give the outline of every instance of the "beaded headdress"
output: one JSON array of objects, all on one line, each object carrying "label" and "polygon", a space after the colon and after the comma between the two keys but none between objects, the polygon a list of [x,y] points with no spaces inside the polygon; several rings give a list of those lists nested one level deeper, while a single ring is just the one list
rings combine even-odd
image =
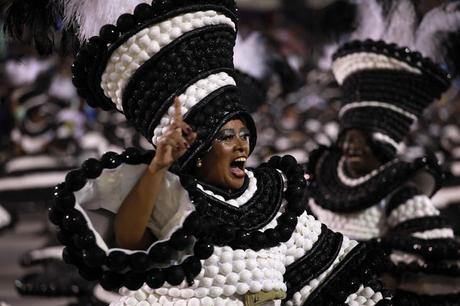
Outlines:
[{"label": "beaded headdress", "polygon": [[[460,18],[459,3],[450,3],[432,10],[424,17],[419,25],[416,24],[415,10],[411,1],[394,1],[389,8],[380,7],[371,0],[380,15],[376,15],[352,36],[355,40],[344,44],[333,56],[332,70],[344,93],[343,104],[339,112],[341,135],[347,130],[355,128],[367,131],[373,140],[390,155],[398,152],[402,148],[404,138],[410,131],[412,124],[422,117],[424,109],[441,96],[450,87],[450,75],[438,65],[444,63],[441,59],[446,56],[441,51],[443,42],[441,38],[447,33],[460,28]],[[372,5],[359,8],[368,11]],[[388,10],[386,17],[384,10]]]},{"label": "beaded headdress", "polygon": [[183,168],[195,157],[209,146],[215,134],[226,121],[237,116],[243,118],[251,132],[251,151],[255,144],[256,132],[252,118],[240,105],[238,92],[234,78],[233,52],[236,36],[236,9],[234,1],[185,1],[153,1],[152,5],[138,1],[125,1],[127,12],[119,16],[115,24],[107,24],[101,27],[99,34],[88,39],[82,46],[73,66],[74,82],[81,96],[85,97],[90,105],[107,110],[114,108],[123,113],[131,124],[155,145],[172,119],[174,97],[179,97],[184,118],[198,133],[197,140],[181,159],[179,163]]}]

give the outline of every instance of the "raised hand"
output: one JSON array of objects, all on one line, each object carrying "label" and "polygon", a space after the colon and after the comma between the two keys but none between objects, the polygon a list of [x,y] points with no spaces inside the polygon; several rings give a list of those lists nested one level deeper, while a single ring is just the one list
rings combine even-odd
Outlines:
[{"label": "raised hand", "polygon": [[169,168],[175,161],[181,157],[195,140],[196,138],[196,134],[188,124],[183,121],[183,116],[181,112],[180,102],[178,97],[176,97],[174,103],[175,112],[174,119],[169,126],[167,126],[166,132],[158,138],[156,154],[149,167],[150,171],[155,171]]}]

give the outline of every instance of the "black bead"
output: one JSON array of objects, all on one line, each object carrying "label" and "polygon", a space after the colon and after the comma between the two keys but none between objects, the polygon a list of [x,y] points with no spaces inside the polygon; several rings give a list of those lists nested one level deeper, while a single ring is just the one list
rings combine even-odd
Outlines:
[{"label": "black bead", "polygon": [[287,206],[287,210],[290,212],[294,213],[297,216],[299,216],[303,214],[306,210],[307,206],[306,201],[290,201]]},{"label": "black bead", "polygon": [[127,148],[121,155],[121,156],[124,162],[131,165],[136,165],[140,163],[142,159],[141,152],[136,148]]},{"label": "black bead", "polygon": [[76,247],[82,249],[91,248],[95,246],[96,246],[96,239],[94,233],[91,231],[86,231],[88,232],[78,234],[73,237],[73,242]]},{"label": "black bead", "polygon": [[117,20],[117,26],[118,30],[122,32],[126,32],[132,29],[136,23],[136,21],[133,15],[129,14],[123,14],[119,16]]},{"label": "black bead", "polygon": [[48,207],[48,217],[51,222],[55,225],[57,226],[61,226],[64,215],[62,212],[54,207],[50,207],[49,209]]},{"label": "black bead", "polygon": [[73,233],[70,232],[63,229],[59,229],[56,234],[56,237],[59,242],[65,246],[73,246],[73,241],[72,236],[73,238]]},{"label": "black bead", "polygon": [[173,248],[177,250],[183,250],[187,248],[187,247],[191,242],[191,236],[189,236],[186,232],[181,229],[180,229],[173,233],[170,240],[171,246]]},{"label": "black bead", "polygon": [[238,231],[236,235],[235,241],[240,245],[247,245],[250,243],[251,239],[251,234],[247,232],[243,231]]},{"label": "black bead", "polygon": [[119,36],[119,32],[116,26],[109,24],[105,25],[101,28],[99,35],[103,41],[104,42],[107,44],[109,44],[113,43],[117,40]]},{"label": "black bead", "polygon": [[195,277],[201,272],[202,266],[202,265],[199,259],[193,256],[191,256],[186,259],[183,264],[184,270],[187,274],[192,276]]},{"label": "black bead", "polygon": [[280,235],[280,242],[286,242],[291,238],[293,231],[293,229],[289,227],[283,226],[284,227],[279,227],[278,231]]},{"label": "black bead", "polygon": [[120,271],[124,269],[128,266],[128,255],[123,252],[119,251],[111,251],[107,257],[107,265],[110,270],[115,271]]},{"label": "black bead", "polygon": [[219,239],[225,242],[231,241],[235,239],[235,235],[236,235],[235,229],[231,228],[232,227],[224,226],[226,227],[221,227],[219,230]]},{"label": "black bead", "polygon": [[98,177],[99,177],[102,172],[103,169],[101,164],[102,163],[97,160],[98,159],[90,158],[83,163],[81,168],[86,177],[90,179],[94,179]]},{"label": "black bead", "polygon": [[83,259],[84,263],[90,267],[98,267],[102,266],[105,262],[107,258],[106,253],[101,249],[97,247],[90,250],[84,250],[82,254],[83,254]]},{"label": "black bead", "polygon": [[94,281],[99,280],[102,276],[102,270],[98,269],[96,269],[96,267],[91,268],[87,267],[79,267],[78,271],[80,275],[81,276],[85,279],[89,281]]},{"label": "black bead", "polygon": [[72,210],[72,211],[65,215],[62,222],[63,227],[67,230],[76,233],[84,229],[83,227],[86,225],[86,221],[84,217],[80,212],[76,210]]},{"label": "black bead", "polygon": [[131,273],[126,276],[125,283],[126,288],[127,288],[130,290],[135,291],[141,288],[144,283],[145,277],[145,276],[141,274]]},{"label": "black bead", "polygon": [[84,174],[81,170],[72,170],[67,174],[65,180],[67,189],[74,191],[77,191],[81,189],[85,186],[87,180]]},{"label": "black bead", "polygon": [[281,238],[280,235],[280,233],[274,229],[268,229],[264,232],[267,238],[272,244],[279,243]]},{"label": "black bead", "polygon": [[165,277],[163,271],[158,269],[156,269],[148,272],[146,280],[146,283],[150,288],[155,289],[162,287],[163,287],[165,281]]},{"label": "black bead", "polygon": [[58,210],[65,211],[74,208],[75,204],[75,197],[73,193],[73,192],[66,190],[68,189],[65,189],[61,190],[55,191],[54,196],[54,205]]},{"label": "black bead", "polygon": [[106,152],[101,158],[101,162],[104,168],[110,169],[114,169],[118,167],[121,163],[122,161],[120,155],[114,152]]},{"label": "black bead", "polygon": [[283,170],[287,170],[292,167],[297,165],[297,161],[296,160],[293,156],[289,155],[286,155],[281,158],[280,167]]},{"label": "black bead", "polygon": [[147,151],[142,154],[142,163],[146,164],[150,164],[154,157],[155,153],[154,151]]},{"label": "black bead", "polygon": [[174,286],[178,286],[179,285],[183,282],[185,278],[185,274],[183,269],[179,266],[174,266],[169,268],[168,268],[165,273],[165,280],[170,284]]},{"label": "black bead", "polygon": [[112,272],[107,272],[102,275],[100,282],[100,285],[106,290],[111,291],[119,289],[122,286],[123,282],[123,276]]},{"label": "black bead", "polygon": [[75,265],[80,265],[81,263],[81,257],[80,259],[81,254],[78,250],[72,247],[68,246],[66,246],[63,250],[62,254],[63,260],[65,263]]},{"label": "black bead", "polygon": [[85,80],[78,75],[73,75],[72,78],[72,84],[77,88],[84,88],[86,85]]},{"label": "black bead", "polygon": [[278,218],[278,222],[281,224],[286,225],[292,228],[296,226],[297,222],[297,217],[294,213],[290,212],[285,212]]},{"label": "black bead", "polygon": [[131,267],[134,272],[142,272],[148,270],[151,263],[151,261],[149,257],[146,253],[141,252],[137,252],[137,253],[132,254],[129,256],[130,264]]},{"label": "black bead", "polygon": [[213,245],[206,242],[200,242],[202,241],[198,242],[197,242],[194,247],[194,255],[198,257],[200,259],[207,259],[212,255],[214,251],[214,247]]},{"label": "black bead", "polygon": [[252,234],[252,244],[258,249],[263,248],[268,241],[267,242],[267,237],[264,233],[257,231],[253,233]]},{"label": "black bead", "polygon": [[171,247],[164,243],[155,246],[150,250],[149,255],[151,259],[155,262],[162,262],[171,258],[173,251]]},{"label": "black bead", "polygon": [[196,212],[191,213],[184,222],[183,228],[185,231],[194,235],[199,235],[201,232],[202,227],[201,226],[201,219]]},{"label": "black bead", "polygon": [[145,3],[140,3],[142,4],[137,5],[135,9],[134,10],[134,15],[135,19],[139,22],[142,22],[153,17],[154,13],[152,8],[149,4]]}]

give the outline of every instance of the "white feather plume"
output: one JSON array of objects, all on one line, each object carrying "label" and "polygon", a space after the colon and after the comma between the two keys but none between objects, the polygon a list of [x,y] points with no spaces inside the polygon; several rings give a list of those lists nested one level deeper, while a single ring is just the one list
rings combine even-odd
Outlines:
[{"label": "white feather plume", "polygon": [[93,36],[98,35],[101,27],[106,24],[115,24],[119,16],[125,13],[133,13],[136,6],[141,3],[150,3],[152,0],[61,0],[64,10],[64,21],[66,25],[72,25],[77,26],[79,39],[83,41]]},{"label": "white feather plume", "polygon": [[414,42],[414,35],[418,22],[414,6],[411,0],[400,0],[398,1],[393,1],[393,5],[391,6],[390,11],[386,19],[386,24],[388,25],[381,39],[388,43],[394,43],[400,46],[412,46]]},{"label": "white feather plume", "polygon": [[382,7],[378,4],[376,0],[353,0],[349,2],[357,4],[357,19],[356,30],[352,33],[351,40],[359,40],[370,39],[377,40],[381,38],[386,26],[382,10]]},{"label": "white feather plume", "polygon": [[248,74],[257,79],[262,79],[266,74],[268,70],[268,54],[266,44],[261,34],[256,31],[249,36],[245,39],[238,35],[235,46],[234,51],[234,62],[235,68],[239,70]]},{"label": "white feather plume", "polygon": [[441,41],[446,38],[447,34],[460,31],[460,1],[454,1],[456,2],[447,3],[428,12],[423,19],[416,33],[416,40],[413,49],[419,51],[425,56],[429,57],[434,61],[439,63],[443,62],[442,58],[444,55],[440,47]]}]

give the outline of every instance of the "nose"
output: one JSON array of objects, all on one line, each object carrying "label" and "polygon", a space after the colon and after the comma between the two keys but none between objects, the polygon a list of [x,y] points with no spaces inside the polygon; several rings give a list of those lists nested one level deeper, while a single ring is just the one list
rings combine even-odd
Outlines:
[{"label": "nose", "polygon": [[249,145],[248,141],[240,137],[236,137],[235,147],[235,151],[243,153],[247,153],[249,150]]}]

